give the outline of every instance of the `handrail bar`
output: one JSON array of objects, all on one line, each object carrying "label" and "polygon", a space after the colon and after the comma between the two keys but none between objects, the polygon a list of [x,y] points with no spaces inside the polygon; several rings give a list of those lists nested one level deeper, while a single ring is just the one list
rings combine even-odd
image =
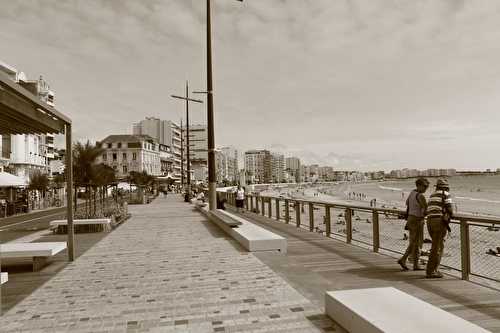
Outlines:
[{"label": "handrail bar", "polygon": [[[319,200],[312,200],[291,198],[285,198],[288,200],[291,202],[310,203],[318,205],[326,206],[326,205],[332,208],[348,208],[360,210],[364,210],[372,212],[386,213],[395,215],[399,215],[405,213],[405,210],[399,209],[384,208],[378,207],[373,207],[340,203],[335,203]],[[459,214],[454,214],[452,217],[452,221],[456,221],[458,223],[462,220],[469,222],[476,222],[494,224],[500,224],[500,218],[494,217],[477,216],[465,213],[461,213]],[[282,197],[272,196],[259,196],[258,197],[266,199],[279,199],[283,200],[286,199]],[[256,196],[251,194],[248,196]]]}]

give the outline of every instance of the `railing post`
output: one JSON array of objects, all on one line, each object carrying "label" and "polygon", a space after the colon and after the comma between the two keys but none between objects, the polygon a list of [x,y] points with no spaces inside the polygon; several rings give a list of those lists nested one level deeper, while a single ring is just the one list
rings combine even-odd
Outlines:
[{"label": "railing post", "polygon": [[331,221],[330,206],[326,205],[325,206],[325,220],[326,236],[329,237],[330,237],[331,231]]},{"label": "railing post", "polygon": [[244,202],[244,206],[245,210],[249,211],[248,210],[248,196],[246,196]]},{"label": "railing post", "polygon": [[346,226],[345,230],[346,234],[346,243],[351,243],[352,237],[352,211],[350,208],[346,208],[345,213],[345,218]]},{"label": "railing post", "polygon": [[300,203],[301,202],[296,201],[295,200],[295,204],[296,220],[296,226],[299,227],[300,227],[301,221]]},{"label": "railing post", "polygon": [[260,212],[259,206],[259,202],[261,199],[261,197],[260,196],[256,196],[255,199],[255,209],[257,214],[261,213]]},{"label": "railing post", "polygon": [[379,216],[378,211],[374,210],[373,212],[372,210],[372,217],[373,237],[373,252],[378,252],[379,250],[380,245],[379,228]]},{"label": "railing post", "polygon": [[276,220],[280,221],[280,202],[279,198],[276,198],[275,202],[276,206],[275,208],[276,214]]},{"label": "railing post", "polygon": [[249,196],[250,202],[250,211],[253,212],[254,210],[254,198],[253,196]]},{"label": "railing post", "polygon": [[285,199],[285,223],[288,224],[290,220],[289,211],[289,200],[287,199]]},{"label": "railing post", "polygon": [[268,217],[271,218],[272,218],[272,199],[273,198],[269,197],[268,206]]},{"label": "railing post", "polygon": [[309,228],[311,232],[314,231],[314,206],[312,202],[309,202],[308,206],[309,214]]},{"label": "railing post", "polygon": [[265,216],[265,201],[264,197],[261,197],[261,212],[262,216]]},{"label": "railing post", "polygon": [[460,225],[461,247],[461,257],[462,279],[465,280],[469,280],[469,275],[471,270],[470,267],[470,236],[469,225],[466,220],[460,220]]}]

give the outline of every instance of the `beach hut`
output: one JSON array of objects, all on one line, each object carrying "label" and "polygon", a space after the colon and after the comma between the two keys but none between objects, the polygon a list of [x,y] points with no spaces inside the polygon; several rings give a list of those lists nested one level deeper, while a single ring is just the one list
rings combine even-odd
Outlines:
[{"label": "beach hut", "polygon": [[[42,101],[36,96],[11,79],[7,74],[0,72],[0,135],[25,134],[60,134],[64,133],[66,137],[66,165],[72,166],[72,124],[70,119],[51,106]],[[72,196],[73,178],[72,171],[72,167],[66,168],[67,200],[68,240],[67,238],[68,260],[74,261],[74,238]],[[14,178],[4,174],[5,181],[17,182],[17,178]],[[1,262],[0,264],[0,274],[1,272]]]}]

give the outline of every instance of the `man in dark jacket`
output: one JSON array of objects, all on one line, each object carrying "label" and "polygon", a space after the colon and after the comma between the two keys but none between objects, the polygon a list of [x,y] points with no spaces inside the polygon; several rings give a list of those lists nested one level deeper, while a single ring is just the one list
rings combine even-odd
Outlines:
[{"label": "man in dark jacket", "polygon": [[449,192],[449,185],[446,179],[438,179],[436,185],[436,190],[431,195],[428,202],[427,213],[427,223],[428,231],[432,239],[432,245],[426,269],[426,278],[441,278],[444,276],[438,271],[444,247],[444,239],[449,228],[450,219],[453,214],[453,210],[452,201]]}]

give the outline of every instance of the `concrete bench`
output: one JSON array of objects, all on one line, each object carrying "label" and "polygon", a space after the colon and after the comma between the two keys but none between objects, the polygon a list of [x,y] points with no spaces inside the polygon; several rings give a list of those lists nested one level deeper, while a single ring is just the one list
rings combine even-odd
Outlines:
[{"label": "concrete bench", "polygon": [[392,287],[376,288],[336,291],[326,292],[325,303],[326,314],[349,332],[354,333],[360,332],[367,333],[375,332],[398,333],[404,332],[409,333],[434,332],[445,333],[452,332],[485,333],[489,331],[441,309]]},{"label": "concrete bench", "polygon": [[[107,218],[101,218],[97,219],[77,219],[73,220],[75,232],[92,232],[111,231],[111,219]],[[55,220],[50,222],[50,229],[55,233],[67,233],[67,220]]]},{"label": "concrete bench", "polygon": [[0,277],[0,285],[6,283],[8,280],[8,273],[6,272],[1,272]]},{"label": "concrete bench", "polygon": [[15,258],[24,258],[33,257],[33,271],[38,271],[45,265],[48,257],[51,257],[66,249],[66,242],[38,242],[34,243],[9,243],[0,245],[0,255],[2,259]]},{"label": "concrete bench", "polygon": [[287,252],[287,242],[286,238],[280,236],[248,221],[238,216],[223,210],[218,209],[214,212],[210,212],[204,207],[200,209],[203,210],[209,219],[220,227],[224,231],[237,241],[246,249],[251,252],[256,251],[262,251],[277,250],[284,254]]}]

